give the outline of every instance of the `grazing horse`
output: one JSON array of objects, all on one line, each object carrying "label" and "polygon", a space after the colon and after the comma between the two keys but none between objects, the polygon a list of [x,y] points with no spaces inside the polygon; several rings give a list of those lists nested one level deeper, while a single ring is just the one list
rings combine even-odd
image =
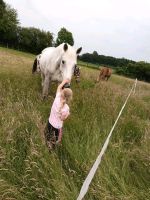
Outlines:
[{"label": "grazing horse", "polygon": [[75,69],[74,70],[74,74],[76,82],[77,83],[81,82],[80,81],[80,68],[76,65]]},{"label": "grazing horse", "polygon": [[[56,81],[60,82],[64,80],[64,79],[68,79],[71,81],[72,76],[74,72],[75,66],[76,68],[77,58],[78,54],[81,52],[82,48],[80,47],[79,49],[75,50],[73,47],[66,43],[64,43],[56,47],[49,47],[43,50],[41,54],[40,53],[39,66],[41,73],[42,81],[42,85],[43,89],[42,90],[42,95],[44,99],[48,94],[49,86],[49,85],[51,81]],[[36,68],[34,64],[33,63],[33,68],[32,72],[34,73],[36,70]],[[34,61],[35,65],[37,62],[37,61]],[[34,59],[36,60],[38,58]]]},{"label": "grazing horse", "polygon": [[107,67],[103,67],[100,71],[99,78],[98,76],[97,82],[99,82],[101,80],[106,80],[107,81],[110,77],[112,73],[112,70],[111,69]]}]

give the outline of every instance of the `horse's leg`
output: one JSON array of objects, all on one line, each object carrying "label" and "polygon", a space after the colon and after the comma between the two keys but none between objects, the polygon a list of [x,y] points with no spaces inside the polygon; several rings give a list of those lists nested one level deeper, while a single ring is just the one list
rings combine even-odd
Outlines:
[{"label": "horse's leg", "polygon": [[41,73],[42,83],[41,84],[43,88],[44,83],[44,79],[45,77],[43,73]]},{"label": "horse's leg", "polygon": [[50,75],[48,74],[46,74],[45,77],[43,84],[43,92],[42,93],[43,99],[48,96],[49,85],[50,81]]},{"label": "horse's leg", "polygon": [[99,74],[96,81],[99,82],[101,78],[100,72]]},{"label": "horse's leg", "polygon": [[100,76],[98,76],[97,81],[98,83],[100,80]]},{"label": "horse's leg", "polygon": [[99,77],[99,81],[102,80],[104,80],[104,70],[101,70],[100,73]]},{"label": "horse's leg", "polygon": [[111,76],[107,76],[107,82],[108,80],[110,77]]},{"label": "horse's leg", "polygon": [[103,74],[102,79],[103,80],[105,80],[106,76],[107,75]]}]

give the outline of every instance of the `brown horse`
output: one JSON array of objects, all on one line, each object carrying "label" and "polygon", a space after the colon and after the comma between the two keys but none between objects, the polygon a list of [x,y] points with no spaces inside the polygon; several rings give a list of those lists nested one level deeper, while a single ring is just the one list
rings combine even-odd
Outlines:
[{"label": "brown horse", "polygon": [[97,78],[97,82],[99,82],[101,80],[106,80],[107,81],[110,77],[112,73],[112,70],[109,68],[104,66],[100,71],[99,77]]}]

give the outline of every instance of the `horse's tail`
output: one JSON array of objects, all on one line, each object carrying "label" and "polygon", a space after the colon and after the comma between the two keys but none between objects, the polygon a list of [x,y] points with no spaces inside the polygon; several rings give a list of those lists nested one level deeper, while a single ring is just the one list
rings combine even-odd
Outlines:
[{"label": "horse's tail", "polygon": [[37,63],[38,65],[37,59],[37,57],[34,61],[32,69],[32,75],[35,71],[36,73],[37,67]]}]

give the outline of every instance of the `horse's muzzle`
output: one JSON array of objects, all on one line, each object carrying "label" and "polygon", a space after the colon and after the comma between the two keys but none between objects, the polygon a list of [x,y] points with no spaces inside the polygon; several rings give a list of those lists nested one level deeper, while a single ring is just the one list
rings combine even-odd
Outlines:
[{"label": "horse's muzzle", "polygon": [[69,83],[65,83],[62,88],[62,89],[66,88],[70,88],[70,84]]}]

